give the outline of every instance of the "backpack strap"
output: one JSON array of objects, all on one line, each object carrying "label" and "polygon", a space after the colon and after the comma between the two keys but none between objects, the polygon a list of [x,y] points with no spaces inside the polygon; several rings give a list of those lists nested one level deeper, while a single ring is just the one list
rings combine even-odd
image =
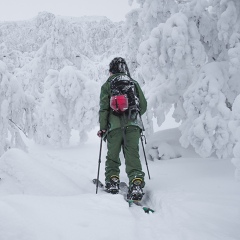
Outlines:
[{"label": "backpack strap", "polygon": [[[136,105],[131,106],[129,108],[128,115],[128,119],[136,120],[138,113],[140,116],[139,107]],[[130,82],[133,87],[133,91],[135,96],[139,99],[139,95],[135,82],[132,78],[130,78]],[[132,118],[132,112],[135,110],[137,109],[137,111],[135,111],[136,115]]]}]

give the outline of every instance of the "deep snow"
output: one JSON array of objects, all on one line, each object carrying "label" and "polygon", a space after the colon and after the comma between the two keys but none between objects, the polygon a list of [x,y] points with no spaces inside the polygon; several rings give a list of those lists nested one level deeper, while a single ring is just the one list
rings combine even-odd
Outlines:
[{"label": "deep snow", "polygon": [[[99,147],[100,140],[96,136],[96,131],[92,132],[87,143],[77,146],[77,135],[72,137],[71,146],[64,149],[58,149],[37,145],[28,140],[29,153],[16,149],[9,150],[0,159],[0,215],[0,240],[75,240],[79,239],[98,240],[118,239],[132,240],[136,239],[141,240],[149,239],[176,240],[240,240],[240,183],[235,180],[234,175],[235,168],[230,159],[200,158],[190,149],[180,149],[177,139],[177,128],[156,133],[148,142],[152,144],[157,138],[162,145],[164,137],[169,136],[166,144],[182,154],[182,157],[165,160],[148,161],[151,177],[150,181],[146,176],[146,191],[150,197],[146,204],[157,211],[153,214],[145,214],[141,208],[136,206],[129,208],[121,195],[113,195],[100,191],[95,195],[95,186],[90,182],[97,174]],[[102,155],[102,160],[100,174],[100,179],[104,180],[104,161],[106,153],[106,144],[104,143]],[[121,169],[121,181],[127,181],[123,163]],[[143,156],[141,157],[144,170],[147,171]]]}]

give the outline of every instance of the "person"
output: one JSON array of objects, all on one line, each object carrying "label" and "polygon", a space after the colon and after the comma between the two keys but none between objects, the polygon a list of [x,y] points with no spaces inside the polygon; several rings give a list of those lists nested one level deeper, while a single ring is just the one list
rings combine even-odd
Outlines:
[{"label": "person", "polygon": [[[145,174],[142,170],[139,153],[139,141],[143,127],[141,116],[146,112],[147,106],[147,101],[137,81],[133,80],[130,75],[126,61],[120,57],[116,57],[109,63],[109,72],[110,76],[101,88],[99,117],[100,129],[97,134],[99,137],[103,137],[107,142],[107,153],[105,165],[105,188],[107,192],[114,194],[118,193],[120,180],[119,178],[120,170],[119,168],[121,164],[119,155],[122,148],[125,160],[126,172],[129,179],[129,190],[127,196],[128,199],[137,200],[141,200],[143,195],[143,189],[145,185],[144,178]],[[132,113],[118,114],[110,107],[111,95],[112,91],[111,87],[111,83],[117,79],[124,80],[131,80],[135,86],[138,103],[138,113],[132,111],[135,117],[129,117]]]}]

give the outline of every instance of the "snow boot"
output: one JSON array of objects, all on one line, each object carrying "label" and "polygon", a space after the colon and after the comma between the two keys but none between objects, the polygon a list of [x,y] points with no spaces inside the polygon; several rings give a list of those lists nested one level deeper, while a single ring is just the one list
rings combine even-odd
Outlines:
[{"label": "snow boot", "polygon": [[134,178],[132,182],[129,187],[129,192],[128,190],[127,198],[128,200],[141,201],[144,194],[143,192],[142,185],[143,187],[143,182],[141,178]]},{"label": "snow boot", "polygon": [[110,177],[110,181],[108,182],[106,182],[105,187],[106,192],[113,194],[118,194],[119,192],[119,185],[120,181],[118,176],[114,175]]}]

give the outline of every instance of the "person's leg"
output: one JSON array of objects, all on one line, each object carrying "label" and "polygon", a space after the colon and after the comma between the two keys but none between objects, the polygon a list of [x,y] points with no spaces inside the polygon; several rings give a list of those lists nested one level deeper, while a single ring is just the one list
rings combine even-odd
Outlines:
[{"label": "person's leg", "polygon": [[145,173],[142,170],[139,153],[139,142],[141,131],[139,127],[133,126],[128,126],[125,131],[126,137],[126,142],[124,148],[124,152],[126,167],[126,172],[128,176],[129,180],[129,186],[130,186],[133,180],[137,178],[141,179],[142,181],[142,188],[145,185],[144,180]]},{"label": "person's leg", "polygon": [[110,132],[107,137],[107,146],[108,150],[106,159],[105,168],[105,182],[109,182],[111,177],[111,176],[115,176],[119,177],[120,170],[119,168],[121,164],[119,157],[119,154],[121,150],[122,142],[122,131],[119,127],[119,129],[115,129]]}]

